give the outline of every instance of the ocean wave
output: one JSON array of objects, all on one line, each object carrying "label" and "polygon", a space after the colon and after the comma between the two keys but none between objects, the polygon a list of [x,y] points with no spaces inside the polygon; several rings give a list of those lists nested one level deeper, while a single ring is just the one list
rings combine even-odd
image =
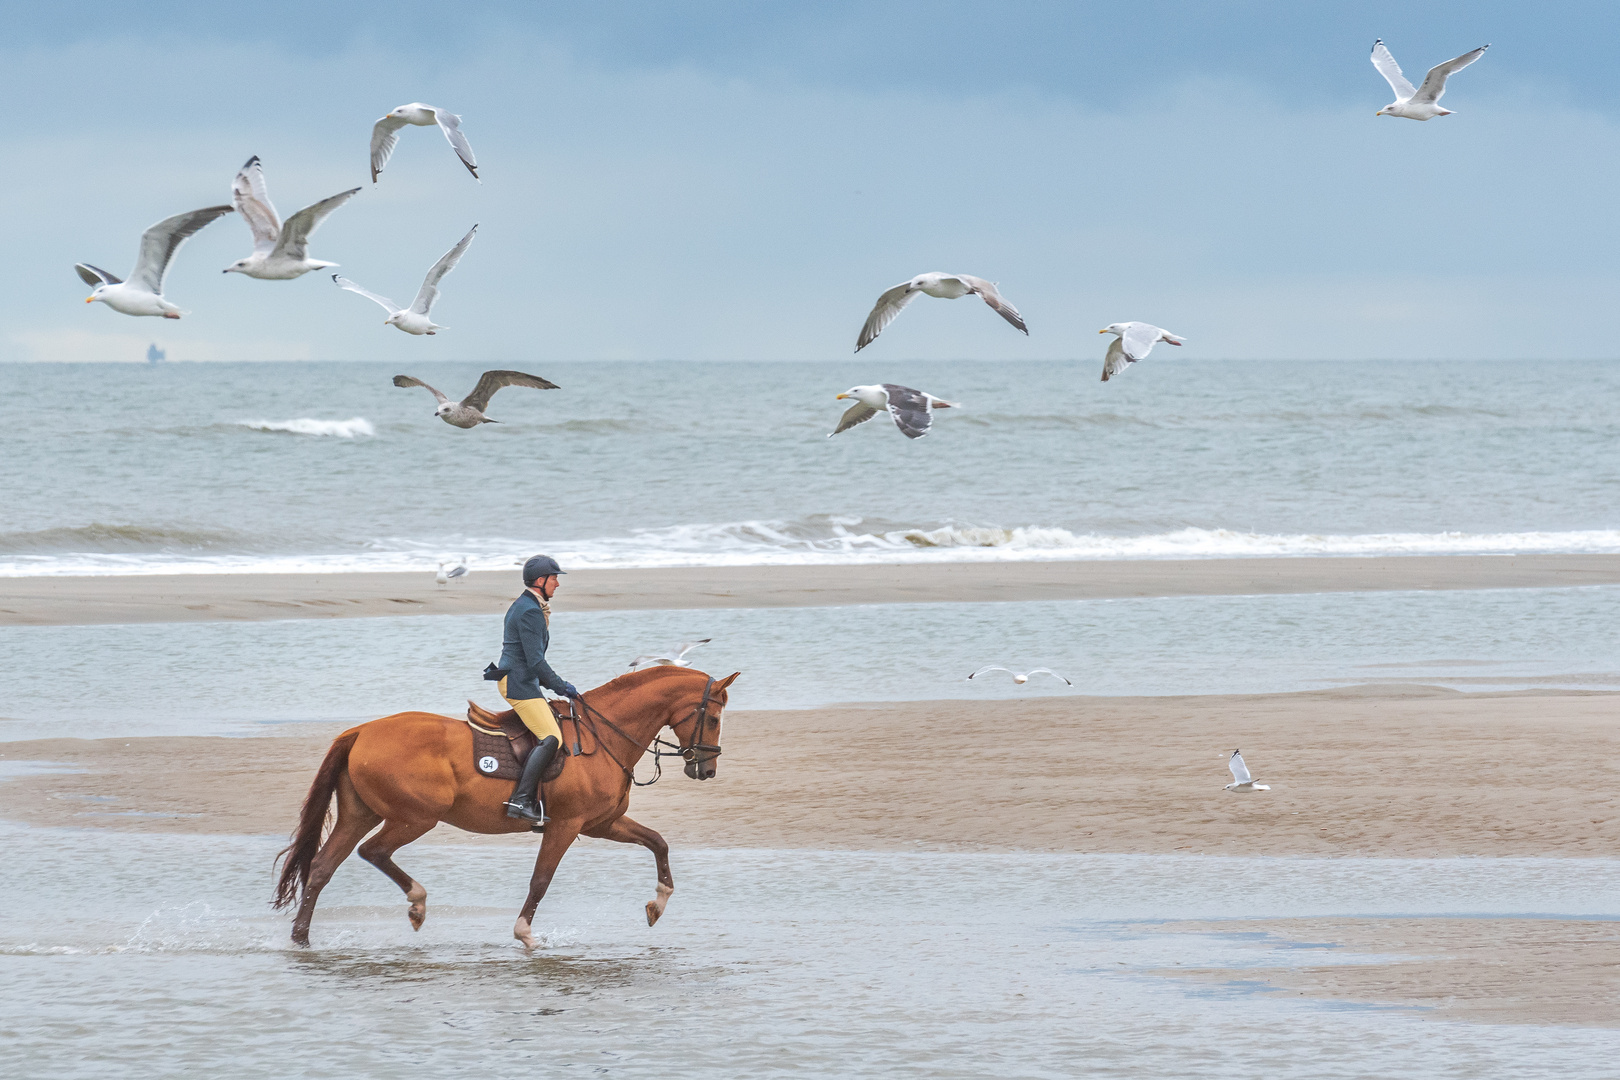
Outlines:
[{"label": "ocean wave", "polygon": [[642,568],[769,565],[831,565],[869,563],[1184,559],[1262,557],[1512,554],[1525,553],[1620,553],[1620,530],[1334,534],[1328,533],[1258,533],[1244,530],[1192,528],[1131,536],[1077,531],[1053,526],[1004,526],[961,523],[914,526],[847,515],[816,515],[801,519],[699,524],[633,531],[630,535],[586,539],[483,537],[383,538],[324,552],[272,552],[251,549],[233,533],[103,526],[0,535],[0,554],[13,553],[14,559],[0,559],[0,575],[30,576],[91,574],[433,572],[449,551],[465,557],[471,570],[509,570],[535,551],[547,551],[572,568]]},{"label": "ocean wave", "polygon": [[266,432],[318,436],[329,436],[350,439],[360,436],[375,436],[375,429],[370,421],[362,417],[353,417],[346,420],[325,420],[309,418],[300,418],[283,421],[257,420],[239,420],[235,425],[258,431]]}]

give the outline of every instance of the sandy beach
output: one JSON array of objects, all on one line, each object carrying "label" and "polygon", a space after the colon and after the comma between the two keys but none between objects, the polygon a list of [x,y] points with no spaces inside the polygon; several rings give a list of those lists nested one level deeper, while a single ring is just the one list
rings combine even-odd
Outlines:
[{"label": "sandy beach", "polygon": [[[1466,693],[1420,686],[1381,686],[1276,695],[915,702],[727,715],[723,765],[716,779],[699,785],[676,773],[632,795],[631,815],[662,831],[676,846],[879,849],[953,848],[1089,852],[1344,856],[1620,856],[1619,695],[1587,692]],[[159,832],[285,834],[336,726],[261,739],[172,737],[95,740],[53,739],[0,744],[0,762],[50,762],[75,771],[23,774],[0,785],[0,815],[29,823]],[[1268,793],[1229,794],[1225,757],[1238,746]],[[431,839],[447,842],[470,839],[444,826]]]},{"label": "sandy beach", "polygon": [[[1620,583],[1620,554],[1526,554],[1522,555],[1020,562],[763,566],[577,570],[569,574],[557,604],[562,611],[828,606],[873,603],[943,603],[1211,595],[1255,595],[1321,592],[1555,587]],[[268,574],[215,574],[0,577],[0,625],[60,625],[500,613],[516,594],[516,570],[472,572],[448,586],[436,586],[432,573]]]}]

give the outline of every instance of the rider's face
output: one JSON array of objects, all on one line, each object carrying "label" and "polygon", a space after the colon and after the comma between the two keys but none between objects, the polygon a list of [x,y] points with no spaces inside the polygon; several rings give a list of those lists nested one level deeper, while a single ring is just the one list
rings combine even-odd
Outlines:
[{"label": "rider's face", "polygon": [[559,585],[559,577],[556,575],[549,575],[536,583],[536,587],[541,593],[544,598],[548,601],[553,597]]}]

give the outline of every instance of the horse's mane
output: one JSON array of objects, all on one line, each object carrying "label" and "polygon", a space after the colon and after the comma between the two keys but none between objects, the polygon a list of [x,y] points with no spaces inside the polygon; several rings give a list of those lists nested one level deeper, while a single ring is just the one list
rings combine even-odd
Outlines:
[{"label": "horse's mane", "polygon": [[652,681],[677,675],[693,675],[705,678],[710,678],[706,673],[694,668],[671,665],[652,665],[647,667],[625,673],[594,689],[611,690],[616,691],[629,690]]}]

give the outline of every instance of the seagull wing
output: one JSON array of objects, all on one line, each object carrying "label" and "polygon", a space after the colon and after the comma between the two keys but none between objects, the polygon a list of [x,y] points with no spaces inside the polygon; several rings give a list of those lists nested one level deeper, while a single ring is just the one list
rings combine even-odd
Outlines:
[{"label": "seagull wing", "polygon": [[80,263],[75,265],[75,271],[86,284],[95,287],[105,284],[116,284],[121,283],[121,279],[93,265]]},{"label": "seagull wing", "polygon": [[458,565],[446,573],[448,578],[457,578],[467,574],[469,569],[464,565]]},{"label": "seagull wing", "polygon": [[992,665],[980,668],[968,676],[968,680],[972,680],[987,673],[997,671],[1013,674],[1010,669],[999,665]]},{"label": "seagull wing", "polygon": [[1132,361],[1125,353],[1122,338],[1114,338],[1110,343],[1105,359],[1101,380],[1105,382],[1124,371]]},{"label": "seagull wing", "polygon": [[1123,348],[1128,360],[1137,361],[1145,358],[1160,339],[1163,331],[1156,326],[1140,322],[1128,323],[1126,332],[1122,338]]},{"label": "seagull wing", "polygon": [[1014,327],[1027,335],[1028,331],[1024,321],[1015,307],[1000,295],[994,283],[968,275],[956,275],[964,282],[989,306]]},{"label": "seagull wing", "polygon": [[432,267],[426,276],[422,286],[410,309],[414,313],[426,316],[439,295],[438,284],[456,265],[469,246],[478,228],[476,223],[469,232]]},{"label": "seagull wing", "polygon": [[247,224],[253,236],[255,253],[269,252],[275,247],[281,230],[281,224],[268,195],[261,162],[257,156],[252,156],[233,179],[232,192],[234,205]]},{"label": "seagull wing", "polygon": [[1229,768],[1237,784],[1251,784],[1253,779],[1239,751],[1235,750],[1229,760]]},{"label": "seagull wing", "polygon": [[1048,668],[1041,667],[1033,669],[1026,673],[1027,676],[1044,673],[1052,676],[1062,681],[1067,685],[1074,685],[1069,680]]},{"label": "seagull wing", "polygon": [[298,211],[288,219],[282,228],[280,237],[274,248],[277,252],[289,258],[300,260],[306,258],[308,238],[329,214],[342,205],[362,189],[358,187],[320,201]]},{"label": "seagull wing", "polygon": [[130,276],[130,283],[161,296],[163,280],[169,264],[178,248],[191,236],[218,218],[233,211],[233,206],[219,205],[184,213],[165,219],[147,229],[143,234],[136,265]]},{"label": "seagull wing", "polygon": [[478,180],[478,168],[474,154],[467,140],[460,130],[461,117],[434,106],[433,112],[438,125],[464,165],[473,176]]},{"label": "seagull wing", "polygon": [[675,665],[675,659],[666,656],[646,655],[636,657],[631,663],[629,667],[633,670],[644,664],[657,665]]},{"label": "seagull wing", "polygon": [[381,172],[394,151],[398,140],[398,131],[407,124],[405,120],[386,115],[374,125],[370,143],[370,166],[373,183],[376,183]]},{"label": "seagull wing", "polygon": [[684,659],[687,653],[705,644],[709,643],[712,639],[700,639],[693,642],[684,642],[680,644],[677,650],[677,659]]},{"label": "seagull wing", "polygon": [[399,306],[389,299],[374,293],[339,275],[334,274],[331,279],[341,288],[359,294],[381,305],[392,315],[402,310]]},{"label": "seagull wing", "polygon": [[1468,66],[1480,58],[1489,45],[1478,48],[1434,67],[1427,74],[1423,83],[1414,96],[1413,100],[1418,103],[1437,103],[1445,92],[1447,78],[1452,74]]},{"label": "seagull wing", "polygon": [[472,392],[461,403],[483,412],[495,393],[500,389],[507,386],[519,386],[540,389],[558,389],[557,385],[543,378],[516,371],[502,370],[492,370],[484,373]]},{"label": "seagull wing", "polygon": [[878,414],[878,409],[857,400],[842,416],[838,425],[833,433],[829,433],[829,438],[835,435],[867,421]]},{"label": "seagull wing", "polygon": [[919,438],[927,434],[932,425],[932,416],[928,396],[914,389],[894,384],[882,384],[887,396],[888,410],[900,430],[909,438]]},{"label": "seagull wing", "polygon": [[[397,375],[392,379],[394,386],[403,388],[414,387],[421,387],[429,390],[440,404],[446,403],[449,399],[440,391],[428,384],[414,377],[403,375]],[[357,289],[353,291],[362,291]]]},{"label": "seagull wing", "polygon": [[1393,89],[1398,102],[1404,102],[1413,97],[1416,91],[1412,85],[1404,76],[1398,64],[1380,38],[1372,49],[1371,62]]},{"label": "seagull wing", "polygon": [[858,352],[873,341],[915,297],[917,293],[908,281],[892,288],[881,294],[861,330],[855,351]]}]

